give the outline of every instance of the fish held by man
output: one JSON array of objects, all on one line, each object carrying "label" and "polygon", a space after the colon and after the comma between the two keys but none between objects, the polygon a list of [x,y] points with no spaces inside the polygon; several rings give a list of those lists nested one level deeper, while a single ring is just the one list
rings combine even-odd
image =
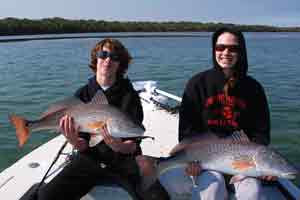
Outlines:
[{"label": "fish held by man", "polygon": [[188,141],[182,141],[171,150],[170,156],[166,158],[156,158],[149,156],[142,156],[141,158],[137,158],[137,162],[140,166],[143,174],[143,166],[139,160],[140,159],[145,159],[154,165],[154,174],[144,174],[142,183],[144,188],[149,188],[156,179],[158,177],[165,172],[173,168],[181,167],[185,167],[189,162],[198,161],[201,163],[201,167],[205,170],[209,170],[218,171],[225,174],[234,175],[240,175],[238,176],[234,176],[231,182],[238,181],[237,177],[243,177],[247,176],[252,177],[271,176],[275,176],[280,178],[295,179],[299,171],[279,154],[274,150],[266,146],[257,144],[250,142],[248,138],[244,138],[248,136],[237,136],[244,139],[238,140],[232,139],[231,137],[224,139],[216,138],[216,136],[202,137],[203,136],[194,137]]},{"label": "fish held by man", "polygon": [[145,131],[144,127],[133,122],[127,115],[108,103],[107,99],[102,91],[98,91],[90,102],[86,104],[74,97],[67,98],[54,104],[50,105],[48,110],[43,113],[39,119],[31,121],[16,115],[9,115],[10,122],[16,127],[16,135],[19,142],[19,146],[21,147],[25,144],[29,137],[31,132],[42,130],[51,130],[59,132],[59,120],[66,114],[73,117],[75,124],[79,125],[80,129],[79,131],[83,132],[90,133],[91,137],[89,144],[90,146],[94,146],[103,140],[102,134],[99,132],[106,126],[108,131],[113,137],[122,138],[152,138],[149,136],[144,136]]}]

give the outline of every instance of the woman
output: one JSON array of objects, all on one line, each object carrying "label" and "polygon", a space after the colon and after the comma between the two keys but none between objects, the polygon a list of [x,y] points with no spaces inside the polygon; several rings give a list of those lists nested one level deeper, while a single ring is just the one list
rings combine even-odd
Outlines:
[{"label": "woman", "polygon": [[[248,66],[246,47],[245,40],[241,32],[230,28],[221,28],[214,33],[212,37],[212,42],[213,68],[197,74],[189,80],[184,93],[180,110],[179,129],[179,141],[185,138],[207,132],[211,132],[220,138],[229,136],[236,131],[242,131],[247,135],[251,142],[266,145],[270,144],[270,117],[268,105],[264,90],[260,83],[247,74]],[[200,199],[205,199],[206,196],[212,196],[208,199],[224,199],[227,195],[224,178],[219,172],[201,171],[201,165],[196,162],[189,164],[185,171],[188,176],[197,177],[196,182],[200,186],[197,192]],[[263,198],[261,183],[260,179],[245,177],[242,179],[236,179],[234,183],[236,199],[249,199],[253,200]],[[276,177],[261,177],[261,179],[268,180],[274,180]]]},{"label": "woman", "polygon": [[[183,95],[179,116],[179,142],[192,136],[203,135],[209,132],[218,138],[230,137],[235,132],[239,132],[245,134],[251,142],[264,145],[268,145],[270,141],[270,120],[268,104],[263,88],[255,79],[247,75],[248,65],[245,40],[241,32],[227,28],[223,28],[216,31],[213,35],[212,40],[213,68],[197,74],[189,80]],[[202,170],[199,162],[196,161],[188,164],[185,169],[181,168],[170,170],[160,176],[161,184],[165,187],[172,197],[186,196],[191,193],[193,200],[199,199],[204,200],[222,200],[227,199],[228,195],[223,175],[219,172]],[[269,180],[275,180],[277,177],[262,177],[258,179],[239,175],[232,178],[234,183],[236,199],[249,200],[263,199],[261,183],[260,179]],[[138,155],[137,160],[145,176],[152,176],[155,170],[153,164],[153,160]]]},{"label": "woman", "polygon": [[[135,161],[135,156],[141,154],[140,140],[136,139],[121,139],[112,137],[105,126],[101,132],[104,140],[94,147],[89,147],[88,143],[90,134],[79,132],[79,128],[73,121],[72,117],[65,115],[60,121],[60,128],[66,139],[81,153],[73,159],[71,163],[64,168],[53,180],[42,188],[38,199],[47,200],[69,199],[72,200],[79,199],[87,193],[103,179],[110,179],[112,175],[116,175],[124,180],[133,188],[137,199],[155,199],[157,195],[164,199],[168,199],[167,194],[159,184],[148,191],[154,195],[149,195],[145,198],[138,194],[138,187],[140,183],[140,177],[138,168]],[[97,43],[91,52],[91,60],[90,67],[96,75],[90,78],[87,84],[76,91],[75,96],[85,103],[90,102],[98,90],[102,91],[110,104],[118,108],[125,113],[136,123],[142,126],[143,116],[143,111],[138,94],[134,89],[129,79],[124,77],[131,59],[130,55],[126,48],[117,40],[113,39],[105,39]]]}]

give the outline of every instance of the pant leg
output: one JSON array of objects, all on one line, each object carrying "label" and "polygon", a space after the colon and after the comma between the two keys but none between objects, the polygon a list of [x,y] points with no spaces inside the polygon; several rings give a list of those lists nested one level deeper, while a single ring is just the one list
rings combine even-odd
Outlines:
[{"label": "pant leg", "polygon": [[237,200],[264,200],[265,198],[263,195],[261,181],[255,178],[249,177],[247,177],[241,181],[234,183],[235,192],[235,196]]},{"label": "pant leg", "polygon": [[162,174],[159,178],[159,180],[162,185],[168,192],[172,200],[173,199],[178,199],[183,198],[190,197],[191,193],[192,185],[192,183],[189,177],[185,175],[185,172],[183,168],[174,168],[176,169],[171,169]]},{"label": "pant leg", "polygon": [[161,183],[157,180],[150,188],[145,191],[141,191],[140,195],[139,195],[142,200],[170,200],[170,197],[168,193],[165,188],[161,185]]},{"label": "pant leg", "polygon": [[225,181],[223,176],[221,173],[213,171],[204,171],[198,176],[196,180],[197,186],[192,189],[192,200],[224,200],[228,198],[228,196]]},{"label": "pant leg", "polygon": [[66,166],[61,172],[48,183],[40,189],[39,196],[39,200],[73,200],[80,199],[84,195],[94,186],[101,176],[101,175],[105,174],[105,169],[102,169],[98,163],[92,159],[88,156],[84,154],[80,154],[74,158],[71,163]]},{"label": "pant leg", "polygon": [[168,194],[164,187],[162,186],[158,180],[149,188],[145,191],[142,190],[140,186],[141,186],[141,178],[140,174],[139,169],[134,156],[127,156],[129,157],[124,157],[120,159],[117,165],[117,166],[112,167],[112,170],[121,175],[122,179],[126,179],[129,184],[131,185],[131,188],[134,188],[137,199],[142,200],[168,200],[170,199]]},{"label": "pant leg", "polygon": [[160,180],[161,184],[165,187],[172,199],[179,199],[183,198],[185,199],[190,198],[193,200],[224,200],[227,196],[227,192],[224,179],[222,174],[216,172],[210,171],[203,171],[195,180],[197,187],[194,187],[191,178],[186,175],[184,168],[177,168],[168,171],[160,176]]}]

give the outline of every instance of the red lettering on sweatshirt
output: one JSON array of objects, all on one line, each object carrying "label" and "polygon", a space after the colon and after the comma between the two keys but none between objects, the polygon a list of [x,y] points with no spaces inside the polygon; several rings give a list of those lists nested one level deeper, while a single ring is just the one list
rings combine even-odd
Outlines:
[{"label": "red lettering on sweatshirt", "polygon": [[205,104],[206,109],[210,109],[213,114],[212,118],[207,120],[207,124],[212,126],[216,126],[225,127],[230,126],[236,128],[240,127],[239,126],[238,119],[241,115],[241,111],[246,109],[248,107],[247,106],[244,100],[234,96],[229,96],[227,97],[223,94],[218,94],[218,95],[207,98]]}]

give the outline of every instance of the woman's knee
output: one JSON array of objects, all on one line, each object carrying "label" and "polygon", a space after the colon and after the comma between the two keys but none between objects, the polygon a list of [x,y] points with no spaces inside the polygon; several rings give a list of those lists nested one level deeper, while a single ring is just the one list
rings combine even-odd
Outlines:
[{"label": "woman's knee", "polygon": [[222,200],[226,199],[228,195],[227,192],[224,178],[222,174],[214,171],[203,171],[197,180],[197,188],[194,189],[193,199],[218,199]]},{"label": "woman's knee", "polygon": [[205,171],[201,173],[197,180],[198,180],[197,182],[204,185],[209,183],[210,184],[214,183],[215,184],[219,185],[221,187],[225,187],[226,185],[225,186],[225,181],[224,177],[221,173],[214,171]]},{"label": "woman's knee", "polygon": [[247,200],[247,199],[256,200],[260,199],[262,192],[262,188],[261,181],[255,178],[251,178],[249,177],[237,183],[234,183],[235,191],[235,195],[237,199],[238,200],[240,199]]}]

